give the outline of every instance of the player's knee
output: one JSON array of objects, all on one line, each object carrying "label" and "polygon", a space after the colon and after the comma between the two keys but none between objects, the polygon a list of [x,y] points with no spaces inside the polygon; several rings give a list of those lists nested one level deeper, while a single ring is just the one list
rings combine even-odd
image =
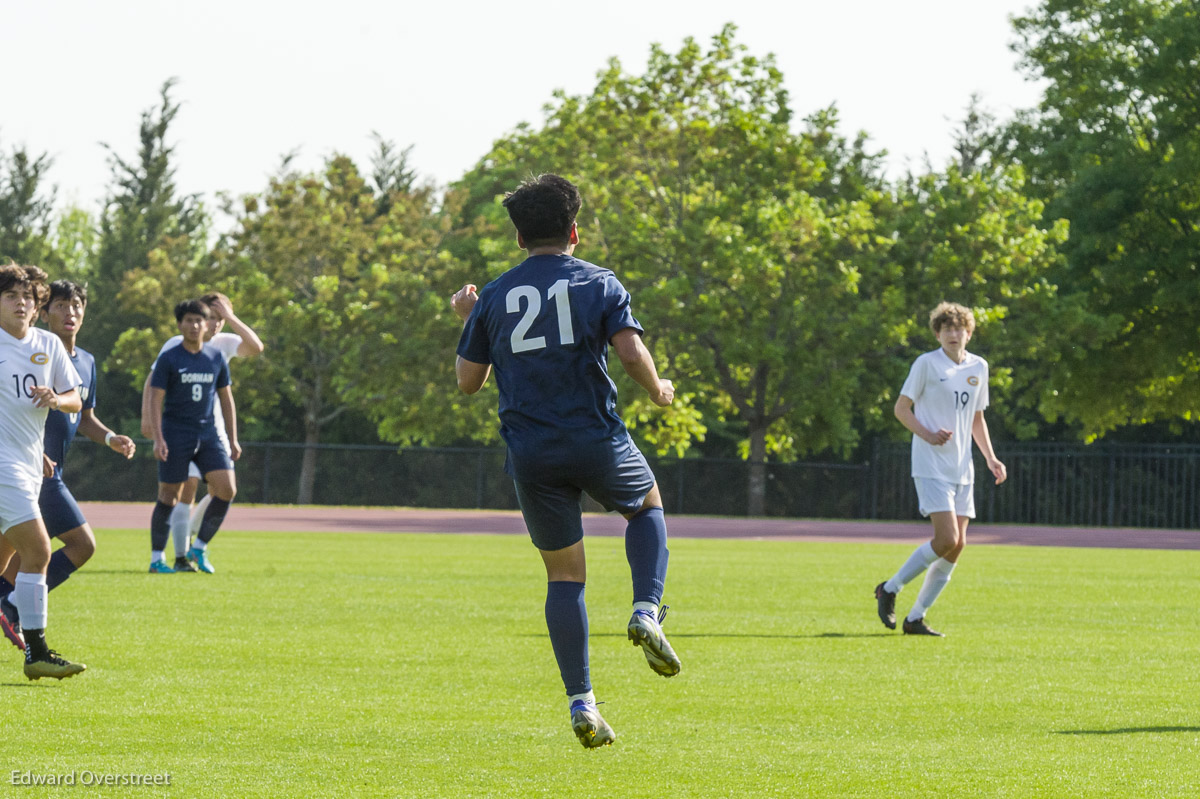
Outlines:
[{"label": "player's knee", "polygon": [[69,539],[65,536],[61,537],[67,555],[76,567],[81,566],[95,554],[96,544],[94,536],[88,527],[81,527],[73,531]]}]

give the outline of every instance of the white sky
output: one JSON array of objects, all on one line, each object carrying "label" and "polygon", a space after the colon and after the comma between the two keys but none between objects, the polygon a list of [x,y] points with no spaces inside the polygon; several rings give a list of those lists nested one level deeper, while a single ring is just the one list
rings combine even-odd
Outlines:
[{"label": "white sky", "polygon": [[739,25],[737,39],[755,55],[776,54],[798,118],[836,101],[846,135],[865,129],[877,148],[887,148],[892,174],[919,167],[926,152],[939,167],[951,153],[951,134],[974,91],[1000,117],[1036,103],[1040,90],[1017,74],[1008,15],[1024,12],[1028,0],[824,0],[713,2],[709,0],[437,2],[211,0],[185,3],[174,0],[0,0],[4,61],[0,76],[0,149],[22,144],[35,153],[47,151],[56,159],[49,179],[59,186],[59,200],[97,208],[110,178],[103,141],[127,159],[135,157],[141,112],[157,104],[160,85],[172,75],[180,80],[172,96],[183,104],[173,128],[179,189],[211,199],[216,191],[261,191],[284,153],[298,149],[301,167],[314,170],[333,151],[348,153],[365,169],[372,149],[371,131],[413,149],[411,163],[423,177],[442,185],[460,176],[521,120],[538,123],[554,89],[587,94],[610,56],[618,57],[626,71],[641,74],[653,41],[674,53],[688,35],[704,44],[728,21]]}]

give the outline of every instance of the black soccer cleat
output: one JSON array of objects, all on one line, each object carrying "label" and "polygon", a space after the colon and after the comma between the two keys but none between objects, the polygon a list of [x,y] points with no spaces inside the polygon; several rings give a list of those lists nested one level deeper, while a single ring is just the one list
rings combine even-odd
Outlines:
[{"label": "black soccer cleat", "polygon": [[61,680],[82,672],[86,670],[86,665],[71,662],[66,660],[53,650],[48,650],[44,656],[35,657],[27,653],[24,665],[24,674],[31,681],[46,677],[50,677]]},{"label": "black soccer cleat", "polygon": [[896,626],[895,607],[896,593],[886,591],[885,587],[886,581],[876,586],[875,591],[875,596],[877,600],[877,608],[879,617],[882,623],[889,629],[894,630]]},{"label": "black soccer cleat", "polygon": [[924,618],[911,621],[907,619],[903,622],[903,633],[907,635],[922,635],[940,637],[946,637],[942,633],[935,631],[926,624]]},{"label": "black soccer cleat", "polygon": [[185,557],[177,557],[174,564],[174,572],[179,573],[199,573],[199,568]]}]

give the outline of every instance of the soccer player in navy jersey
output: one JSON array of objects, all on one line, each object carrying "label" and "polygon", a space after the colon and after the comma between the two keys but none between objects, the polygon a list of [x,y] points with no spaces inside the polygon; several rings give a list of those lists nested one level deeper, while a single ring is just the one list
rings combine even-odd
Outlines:
[{"label": "soccer player in navy jersey", "polygon": [[30,680],[48,676],[60,679],[85,671],[85,665],[68,662],[49,647],[45,636],[48,618],[48,593],[46,573],[52,550],[38,501],[43,474],[43,436],[48,410],[75,413],[81,412],[80,379],[60,339],[50,332],[33,327],[35,315],[46,295],[46,273],[34,266],[9,265],[0,266],[0,534],[22,560],[11,597],[23,625],[25,649],[24,673]]},{"label": "soccer player in navy jersey", "polygon": [[[202,295],[199,299],[209,307],[210,316],[203,341],[219,349],[231,363],[235,357],[252,358],[261,354],[266,347],[252,328],[236,316],[229,297],[219,292]],[[196,538],[212,495],[206,492],[203,498],[193,506],[199,485],[201,474],[195,463],[191,463],[180,499],[174,508],[168,523],[176,554],[175,569],[182,572],[197,571],[197,567],[188,557],[196,558],[199,550],[190,549],[191,539]],[[151,387],[148,373],[143,389],[142,410],[143,435],[151,439],[149,407]],[[219,402],[214,407],[214,423],[228,454],[229,448],[225,440],[224,423]],[[182,336],[176,335],[164,342],[159,354],[181,343]],[[227,322],[232,332],[222,332]]]},{"label": "soccer player in navy jersey", "polygon": [[[180,344],[162,353],[157,360],[151,378],[150,421],[156,459],[160,460],[158,498],[151,519],[152,559],[149,570],[153,573],[174,573],[176,569],[167,564],[164,551],[169,537],[169,516],[180,498],[188,473],[188,463],[195,462],[214,496],[205,512],[197,538],[188,554],[191,561],[203,572],[212,574],[215,570],[207,554],[208,545],[217,532],[236,493],[233,463],[241,456],[228,362],[219,350],[203,341],[210,314],[208,306],[197,299],[180,302],[175,308],[175,316],[183,339]],[[213,411],[216,401],[221,405],[229,448],[228,453],[216,430]]]},{"label": "soccer player in navy jersey", "polygon": [[[64,544],[50,558],[46,575],[48,591],[52,591],[89,560],[95,550],[95,537],[72,494],[63,481],[63,463],[77,431],[98,443],[104,444],[127,459],[133,456],[136,447],[132,438],[117,434],[102,423],[95,414],[96,398],[96,370],[94,356],[76,345],[76,339],[86,313],[87,295],[86,286],[60,279],[49,285],[49,297],[40,314],[41,319],[62,342],[81,380],[79,391],[82,401],[82,411],[72,414],[52,409],[47,416],[44,435],[44,465],[49,472],[42,480],[38,503],[50,539],[57,538]],[[20,566],[21,557],[14,555],[0,580],[0,604],[6,636],[23,649],[19,614],[9,595]]]},{"label": "soccer player in navy jersey", "polygon": [[679,673],[681,663],[661,630],[659,610],[668,560],[662,502],[655,478],[616,411],[616,389],[607,371],[607,349],[611,343],[626,371],[660,407],[671,404],[674,396],[672,381],[661,379],[641,338],[643,330],[630,311],[630,296],[612,272],[572,256],[579,239],[575,218],[582,204],[578,188],[561,176],[546,174],[527,181],[503,200],[527,259],[478,291],[467,283],[451,300],[452,309],[465,323],[457,351],[456,373],[459,390],[471,395],[479,390],[494,369],[499,393],[500,432],[508,447],[505,471],[512,476],[527,529],[545,564],[548,582],[545,615],[552,646],[566,690],[573,730],[585,748],[611,744],[617,736],[597,711],[589,673],[587,613],[584,598],[586,574],[580,501],[583,492],[628,519],[625,540],[633,585],[633,613],[626,632],[656,673],[668,677]]}]

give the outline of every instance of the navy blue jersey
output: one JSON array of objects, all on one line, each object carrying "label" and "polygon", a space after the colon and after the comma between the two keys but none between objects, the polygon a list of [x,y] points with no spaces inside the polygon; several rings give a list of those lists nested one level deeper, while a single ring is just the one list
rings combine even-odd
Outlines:
[{"label": "navy blue jersey", "polygon": [[633,445],[616,408],[616,388],[607,371],[607,346],[612,336],[626,327],[643,332],[630,309],[630,296],[613,272],[567,255],[539,255],[530,257],[484,287],[463,331],[456,353],[467,361],[492,365],[499,393],[500,432],[510,451],[505,470],[519,479],[532,480],[565,473],[594,474],[622,461]]},{"label": "navy blue jersey", "polygon": [[165,390],[162,416],[164,433],[168,430],[193,431],[214,426],[213,408],[217,390],[231,384],[228,362],[223,354],[213,346],[204,343],[200,352],[192,354],[181,344],[159,355],[151,379],[151,386]]},{"label": "navy blue jersey", "polygon": [[82,400],[82,408],[80,413],[65,413],[53,410],[49,411],[46,421],[44,435],[44,449],[46,456],[56,463],[54,477],[61,477],[64,461],[78,429],[82,411],[95,408],[96,376],[95,359],[91,354],[77,346],[75,352],[69,356],[82,382],[78,389]]}]

